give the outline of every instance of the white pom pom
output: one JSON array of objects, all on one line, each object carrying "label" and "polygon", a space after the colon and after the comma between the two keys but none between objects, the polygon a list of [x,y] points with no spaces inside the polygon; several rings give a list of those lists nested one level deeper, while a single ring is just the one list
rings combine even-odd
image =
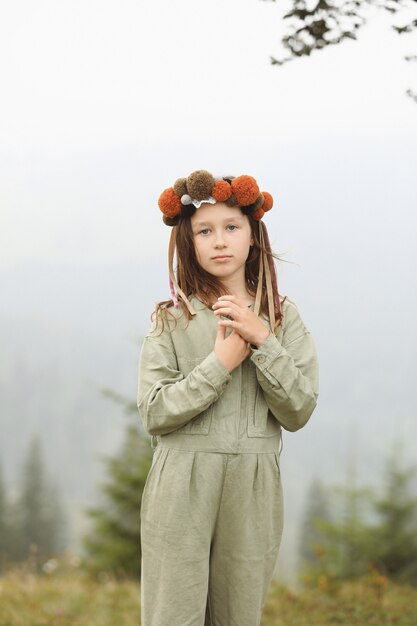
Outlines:
[{"label": "white pom pom", "polygon": [[182,205],[188,205],[192,203],[192,199],[188,194],[184,194],[183,196],[182,194],[181,201]]}]

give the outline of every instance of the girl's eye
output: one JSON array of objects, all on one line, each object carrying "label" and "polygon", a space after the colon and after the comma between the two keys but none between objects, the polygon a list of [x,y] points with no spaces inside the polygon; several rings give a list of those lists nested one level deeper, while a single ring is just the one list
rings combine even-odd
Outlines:
[{"label": "girl's eye", "polygon": [[228,229],[229,228],[234,230],[238,228],[236,225],[228,225]]},{"label": "girl's eye", "polygon": [[204,228],[206,229],[201,229],[203,230],[199,231],[199,234],[206,234],[204,233],[208,232],[209,229],[208,228]]}]

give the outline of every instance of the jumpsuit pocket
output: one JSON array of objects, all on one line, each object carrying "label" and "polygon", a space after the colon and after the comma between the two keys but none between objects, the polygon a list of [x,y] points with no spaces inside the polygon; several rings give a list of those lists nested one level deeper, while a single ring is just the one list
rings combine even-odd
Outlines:
[{"label": "jumpsuit pocket", "polygon": [[269,408],[266,401],[262,388],[258,385],[256,391],[255,399],[253,405],[248,402],[247,429],[248,437],[275,437],[280,434],[281,428],[279,424],[274,418],[270,416]]},{"label": "jumpsuit pocket", "polygon": [[145,482],[142,493],[142,500],[144,495],[152,473],[154,469],[162,449],[161,447],[157,447],[153,453],[151,464]]},{"label": "jumpsuit pocket", "polygon": [[[213,412],[213,403],[209,407],[197,415],[182,426],[173,432],[190,435],[209,435]],[[177,356],[178,365],[181,372],[186,376],[209,355],[203,353],[200,357],[190,358],[182,356]]]},{"label": "jumpsuit pocket", "polygon": [[281,475],[280,468],[279,459],[279,455],[276,451],[274,454],[274,456],[279,476]]},{"label": "jumpsuit pocket", "polygon": [[141,516],[144,509],[146,497],[148,492],[151,481],[156,471],[156,467],[161,459],[163,461],[170,449],[158,446],[153,453],[152,462],[146,478],[142,493],[141,500],[140,508]]},{"label": "jumpsuit pocket", "polygon": [[201,435],[208,435],[210,430],[213,412],[213,403],[210,407],[192,419],[184,425],[178,429],[173,432],[180,433],[192,435],[194,434]]}]

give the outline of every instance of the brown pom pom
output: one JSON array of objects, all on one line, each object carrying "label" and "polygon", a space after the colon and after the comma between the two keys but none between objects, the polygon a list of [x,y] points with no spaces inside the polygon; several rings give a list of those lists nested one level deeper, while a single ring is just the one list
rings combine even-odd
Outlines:
[{"label": "brown pom pom", "polygon": [[262,192],[262,196],[263,195],[265,200],[263,205],[262,206],[262,207],[265,212],[270,210],[272,208],[273,204],[273,198],[271,194],[267,192]]},{"label": "brown pom pom", "polygon": [[229,199],[232,194],[232,190],[230,184],[223,180],[218,180],[215,184],[212,190],[211,189],[211,194],[215,200],[219,202],[223,202]]},{"label": "brown pom pom", "polygon": [[196,200],[200,200],[207,199],[210,195],[213,187],[215,183],[214,177],[208,171],[204,170],[197,170],[189,175],[186,182],[188,193],[192,198]]},{"label": "brown pom pom", "polygon": [[260,193],[259,188],[256,181],[253,177],[246,175],[241,175],[232,180],[231,185],[233,193],[235,194],[239,205],[243,206],[251,204],[255,202]]},{"label": "brown pom pom", "polygon": [[261,220],[265,213],[261,206],[252,214],[252,216],[253,218],[258,221]]},{"label": "brown pom pom", "polygon": [[179,214],[182,206],[180,198],[175,192],[172,187],[164,190],[160,196],[158,201],[158,205],[163,214],[168,217],[172,218]]},{"label": "brown pom pom", "polygon": [[186,178],[180,178],[175,181],[173,188],[176,194],[181,198],[184,194],[188,194],[188,192],[186,184]]},{"label": "brown pom pom", "polygon": [[264,198],[262,193],[260,193],[256,200],[253,204],[242,207],[242,212],[246,214],[251,214],[257,210],[258,208],[262,207],[264,202]]},{"label": "brown pom pom", "polygon": [[236,196],[233,194],[232,194],[229,199],[226,200],[225,203],[227,206],[232,207],[237,206],[238,204]]},{"label": "brown pom pom", "polygon": [[171,218],[165,215],[163,215],[162,219],[165,224],[172,227],[178,224],[180,220],[180,215],[178,215],[173,218]]}]

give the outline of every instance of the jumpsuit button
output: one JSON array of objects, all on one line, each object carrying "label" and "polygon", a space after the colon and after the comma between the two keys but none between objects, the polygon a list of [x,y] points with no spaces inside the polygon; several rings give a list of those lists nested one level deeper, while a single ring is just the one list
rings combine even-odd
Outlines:
[{"label": "jumpsuit button", "polygon": [[264,363],[266,359],[265,355],[260,355],[256,357],[257,362],[260,363]]}]

